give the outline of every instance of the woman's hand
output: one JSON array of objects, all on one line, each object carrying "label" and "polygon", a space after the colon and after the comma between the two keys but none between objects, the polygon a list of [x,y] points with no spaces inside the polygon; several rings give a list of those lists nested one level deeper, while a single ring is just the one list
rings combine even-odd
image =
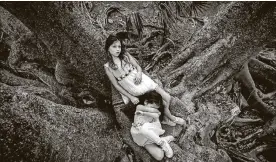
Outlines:
[{"label": "woman's hand", "polygon": [[134,83],[137,85],[141,83],[142,79],[142,72],[138,72],[136,75],[135,80],[134,78]]},{"label": "woman's hand", "polygon": [[138,98],[133,96],[133,97],[130,98],[131,102],[136,105],[137,104],[139,103],[139,99]]}]

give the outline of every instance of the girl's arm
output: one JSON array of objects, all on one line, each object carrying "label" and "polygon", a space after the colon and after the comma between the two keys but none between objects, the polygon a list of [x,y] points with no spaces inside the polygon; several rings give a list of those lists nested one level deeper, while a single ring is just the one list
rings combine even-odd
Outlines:
[{"label": "girl's arm", "polygon": [[128,56],[128,57],[131,64],[135,67],[136,67],[137,71],[137,72],[134,82],[136,85],[140,84],[142,80],[142,70],[138,63],[136,59],[128,53],[125,54]]},{"label": "girl's arm", "polygon": [[137,100],[137,104],[139,102],[138,98],[133,96],[130,94],[119,85],[116,79],[111,72],[108,67],[104,66],[105,67],[105,71],[109,79],[116,89],[121,93],[126,96],[135,104],[136,104],[134,100]]},{"label": "girl's arm", "polygon": [[136,67],[138,73],[142,73],[142,69],[135,58],[127,52],[126,53],[126,54],[128,57],[131,64]]},{"label": "girl's arm", "polygon": [[159,118],[160,114],[158,113],[146,112],[142,112],[142,115],[149,116],[153,118]]},{"label": "girl's arm", "polygon": [[149,112],[138,110],[136,110],[135,115],[142,115],[149,116],[153,118],[160,118],[158,117],[162,114],[159,112]]},{"label": "girl's arm", "polygon": [[159,110],[154,108],[152,108],[142,105],[137,105],[135,114],[139,115],[138,114],[149,116],[155,118],[159,118],[159,117],[161,114]]},{"label": "girl's arm", "polygon": [[143,105],[137,105],[136,110],[139,111],[147,112],[156,113],[160,113],[160,111],[159,110],[155,108],[151,108]]}]

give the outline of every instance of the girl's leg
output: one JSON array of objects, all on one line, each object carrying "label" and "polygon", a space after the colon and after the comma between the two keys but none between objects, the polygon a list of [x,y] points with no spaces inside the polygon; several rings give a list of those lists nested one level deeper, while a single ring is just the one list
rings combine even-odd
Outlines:
[{"label": "girl's leg", "polygon": [[175,120],[174,117],[171,113],[169,109],[170,102],[171,98],[170,94],[169,94],[160,87],[159,86],[155,89],[156,91],[156,92],[160,94],[162,96],[163,100],[164,108],[164,112],[167,117],[172,120]]},{"label": "girl's leg", "polygon": [[[173,151],[171,147],[170,146],[167,141],[159,137],[159,135],[152,130],[149,126],[149,123],[146,123],[142,125],[140,129],[140,133],[144,135],[147,138],[152,141],[156,144],[160,146],[165,153],[166,157],[171,158],[173,155]],[[164,133],[163,131],[162,135]]]},{"label": "girl's leg", "polygon": [[163,159],[164,155],[164,151],[159,147],[155,144],[148,144],[144,146],[145,148],[156,160],[161,161]]},{"label": "girl's leg", "polygon": [[[150,126],[151,126],[150,123],[146,123],[142,125],[139,130],[141,134],[142,134],[148,139],[159,145],[160,144],[162,140],[156,132],[152,130]],[[162,134],[165,132],[163,131],[164,132],[160,132],[160,134]]]},{"label": "girl's leg", "polygon": [[162,96],[164,104],[164,113],[166,116],[167,117],[172,121],[178,124],[182,124],[181,125],[185,124],[185,121],[182,119],[171,114],[170,110],[169,109],[171,97],[170,94],[169,94],[164,90],[160,87],[159,86],[155,89],[156,91],[156,92],[160,94]]}]

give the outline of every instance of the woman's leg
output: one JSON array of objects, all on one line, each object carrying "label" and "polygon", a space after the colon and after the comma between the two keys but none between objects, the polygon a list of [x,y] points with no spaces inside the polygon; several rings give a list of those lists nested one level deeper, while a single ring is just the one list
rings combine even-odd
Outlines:
[{"label": "woman's leg", "polygon": [[161,161],[163,159],[164,155],[164,151],[159,147],[155,144],[148,144],[144,146],[145,148],[156,160]]},{"label": "woman's leg", "polygon": [[160,87],[159,86],[154,90],[157,90],[155,91],[161,95],[163,99],[164,109],[164,114],[172,121],[178,124],[182,124],[181,125],[185,124],[185,121],[181,118],[175,116],[171,114],[170,110],[169,110],[171,98],[170,94],[168,93]]}]

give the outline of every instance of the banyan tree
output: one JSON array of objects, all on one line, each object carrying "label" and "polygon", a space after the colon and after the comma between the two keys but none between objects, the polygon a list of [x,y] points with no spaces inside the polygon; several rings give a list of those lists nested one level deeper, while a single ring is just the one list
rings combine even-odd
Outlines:
[{"label": "banyan tree", "polygon": [[155,161],[145,150],[134,143],[130,135],[130,128],[135,107],[131,104],[124,105],[118,91],[111,85],[104,72],[103,65],[107,60],[103,47],[105,39],[109,34],[116,34],[122,38],[126,45],[126,50],[136,58],[146,73],[173,96],[170,105],[171,113],[183,117],[188,125],[172,127],[164,125],[167,134],[173,134],[177,140],[171,143],[174,153],[173,158],[163,160],[174,161],[273,161],[272,156],[275,152],[276,110],[276,49],[276,2],[112,2],[4,2],[0,3],[0,149],[0,158],[8,161]]}]

